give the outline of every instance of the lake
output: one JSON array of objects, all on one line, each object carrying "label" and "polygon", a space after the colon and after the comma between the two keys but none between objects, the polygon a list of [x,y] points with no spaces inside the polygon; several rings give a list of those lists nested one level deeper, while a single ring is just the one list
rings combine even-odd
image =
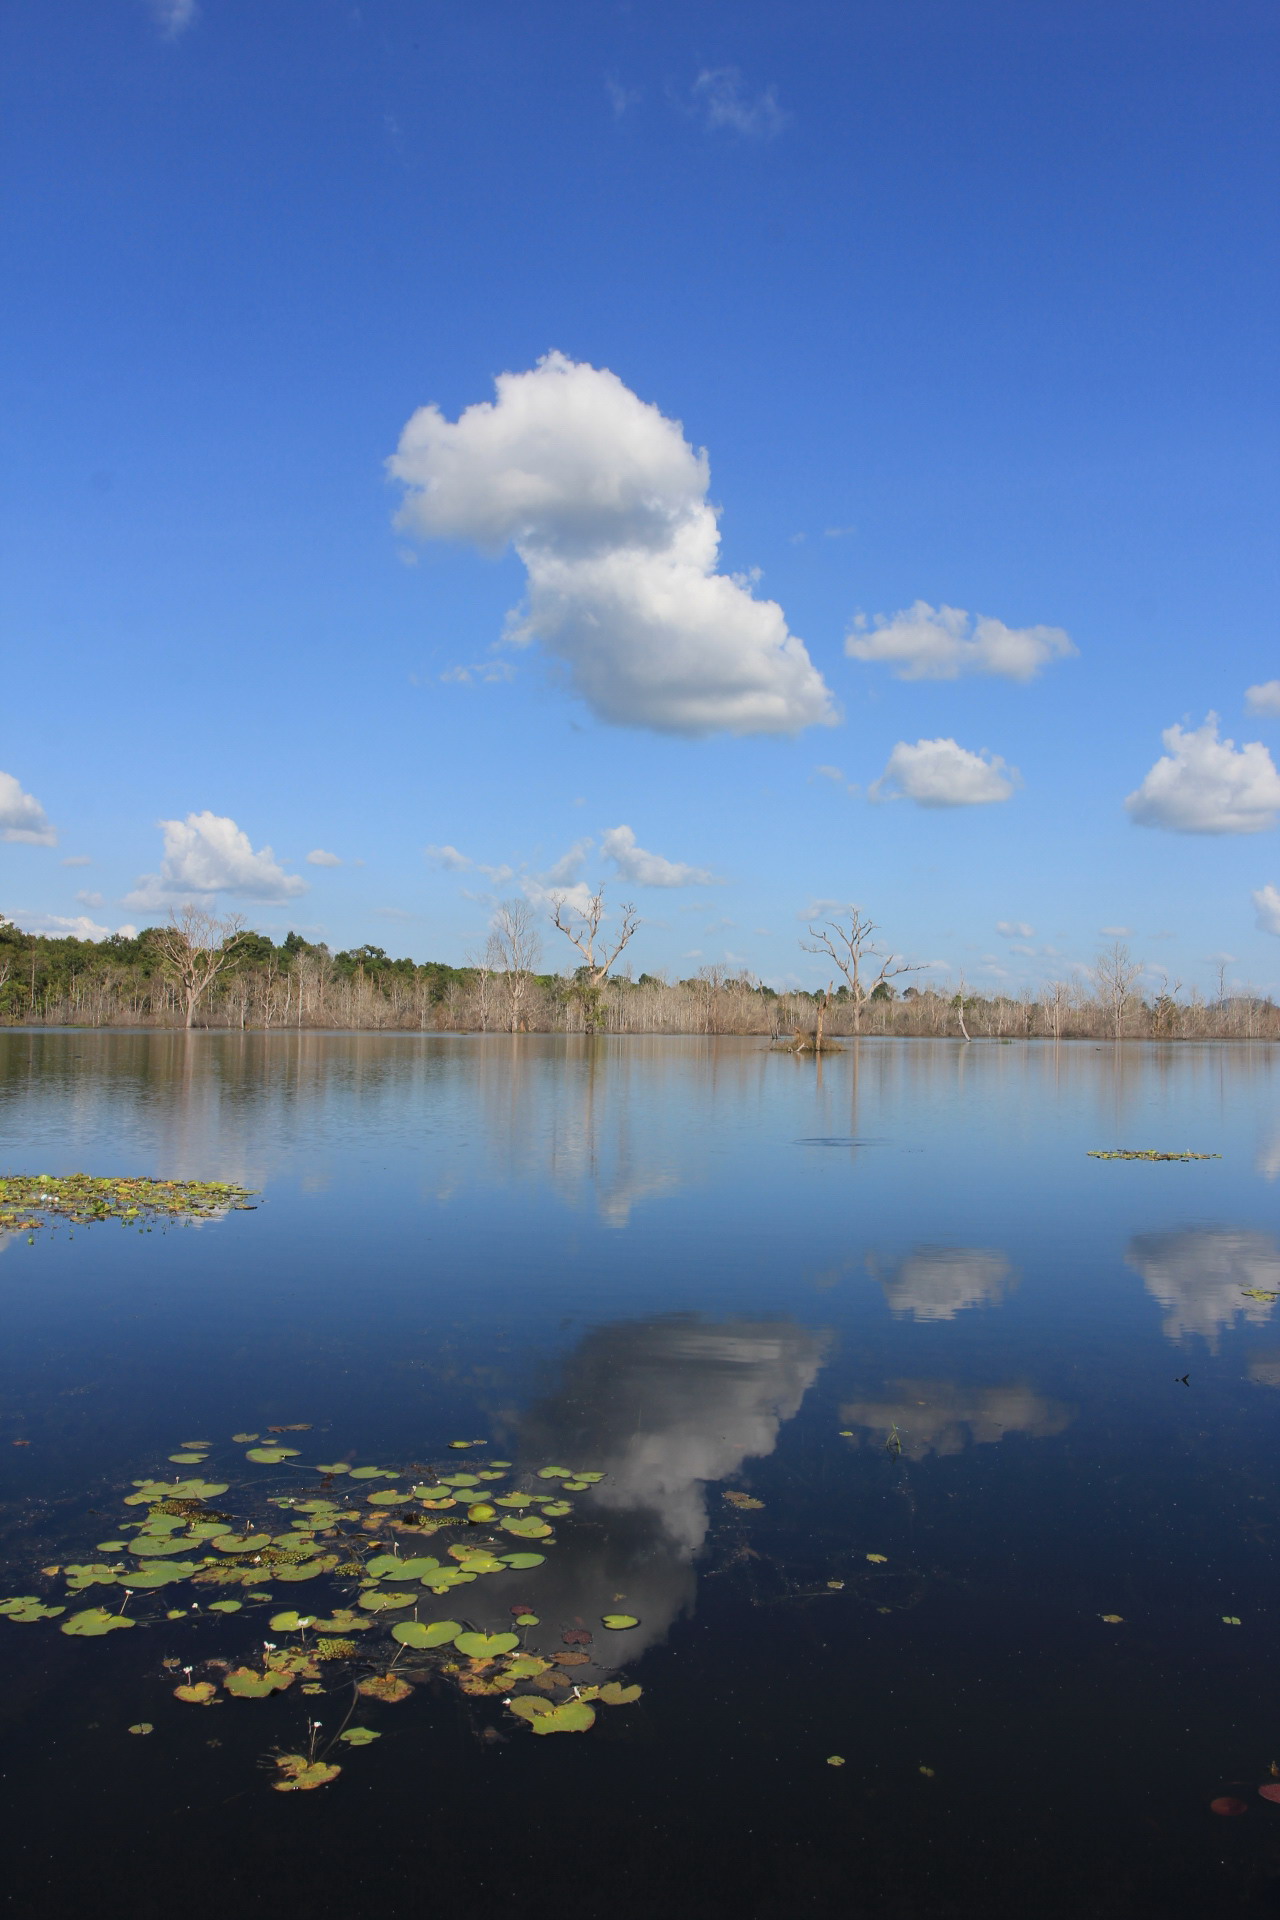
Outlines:
[{"label": "lake", "polygon": [[[149,1231],[58,1225],[4,1240],[0,1426],[2,1592],[66,1609],[36,1622],[0,1619],[9,1910],[24,1913],[409,1915],[434,1902],[478,1916],[885,1916],[1206,1916],[1280,1913],[1280,1806],[1258,1791],[1280,1776],[1276,1479],[1280,1437],[1280,1073],[1268,1047],[865,1041],[815,1062],[743,1040],[404,1035],[0,1032],[3,1170],[225,1179],[255,1190],[255,1210]],[[453,1647],[420,1655],[388,1635],[409,1590],[358,1616],[352,1654],[262,1699],[231,1697],[224,1675],[300,1638],[268,1624],[286,1609],[357,1614],[365,1565],[296,1582],[284,1557],[237,1585],[95,1586],[70,1598],[44,1565],[128,1565],[134,1484],[193,1472],[169,1459],[191,1442],[227,1529],[295,1528],[328,1562],[427,1552],[457,1580],[461,1540],[483,1571],[440,1596],[413,1587],[413,1618],[510,1636],[546,1685],[523,1719]],[[281,1753],[342,1764],[322,1790],[276,1793]],[[595,1687],[594,1725],[538,1738],[534,1721]],[[137,1624],[85,1639],[59,1630],[78,1608],[100,1606]],[[1112,1147],[1220,1155],[1175,1164],[1098,1160]],[[406,1673],[396,1701],[358,1694],[360,1675]],[[175,1700],[186,1667],[217,1705]],[[347,1715],[379,1737],[362,1746],[334,1738]],[[275,1464],[245,1459],[254,1444],[297,1449]],[[606,1705],[609,1679],[640,1697]]]}]

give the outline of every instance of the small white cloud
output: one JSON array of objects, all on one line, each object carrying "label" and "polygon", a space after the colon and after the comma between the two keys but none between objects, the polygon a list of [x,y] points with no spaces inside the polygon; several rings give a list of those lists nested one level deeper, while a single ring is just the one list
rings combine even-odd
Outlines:
[{"label": "small white cloud", "polygon": [[601,847],[603,855],[615,863],[620,879],[636,885],[669,888],[715,884],[715,876],[707,870],[668,860],[637,846],[634,832],[628,825],[621,825],[605,832],[602,837]]},{"label": "small white cloud", "polygon": [[822,764],[815,767],[815,774],[839,784],[844,784],[845,778],[843,770],[833,765]]},{"label": "small white cloud", "polygon": [[[529,371],[498,376],[496,402],[471,405],[452,423],[434,406],[421,407],[406,425],[388,470],[407,490],[396,524],[425,539],[466,541],[493,555],[513,544],[527,571],[527,605],[509,617],[506,643],[522,647],[536,641],[566,665],[573,687],[600,720],[691,736],[712,732],[789,734],[837,718],[829,690],[776,602],[756,599],[747,581],[720,573],[717,510],[708,503],[709,461],[685,439],[681,425],[642,400],[613,373],[551,353]],[[452,678],[467,678],[475,668],[450,669]]]},{"label": "small white cloud", "polygon": [[87,915],[71,917],[20,913],[15,916],[16,924],[26,933],[54,938],[71,937],[96,942],[110,937],[113,931],[123,936],[133,938],[137,930],[133,924],[124,924],[114,930],[93,920]]},{"label": "small white cloud", "polygon": [[283,901],[307,892],[307,884],[298,876],[287,874],[269,846],[255,852],[247,834],[230,818],[207,811],[189,814],[185,821],[160,821],[165,852],[159,875],[142,875],[124,903],[149,911],[177,904],[188,899],[224,892],[265,901]]},{"label": "small white cloud", "polygon": [[741,72],[736,66],[702,70],[695,80],[692,91],[695,104],[705,116],[705,124],[709,130],[728,129],[751,138],[771,138],[780,133],[790,117],[778,106],[775,87],[771,85],[752,98],[745,90]]},{"label": "small white cloud", "polygon": [[1099,929],[1100,934],[1106,937],[1119,938],[1126,938],[1132,935],[1133,928],[1123,925],[1115,925],[1111,926],[1105,926]]},{"label": "small white cloud", "polygon": [[1249,712],[1270,717],[1280,717],[1280,680],[1273,680],[1249,686],[1246,693],[1246,702]]},{"label": "small white cloud", "polygon": [[104,897],[100,892],[83,890],[78,890],[75,897],[84,906],[94,909],[100,908],[104,903]]},{"label": "small white cloud", "polygon": [[557,862],[540,877],[548,887],[568,885],[577,881],[587,858],[594,847],[594,839],[590,836],[584,836],[577,840]]},{"label": "small white cloud", "polygon": [[150,11],[165,38],[176,39],[198,19],[200,10],[196,0],[148,0]]},{"label": "small white cloud", "polygon": [[622,119],[629,109],[641,102],[642,94],[639,89],[630,89],[624,86],[614,76],[610,75],[605,78],[605,87],[615,119]]},{"label": "small white cloud", "polygon": [[845,641],[845,651],[850,657],[866,663],[891,664],[898,678],[950,680],[969,673],[991,674],[1026,683],[1052,660],[1075,655],[1077,650],[1063,629],[1041,625],[1012,630],[999,620],[980,615],[971,620],[967,612],[944,605],[936,609],[920,599],[912,607],[888,617],[879,615],[870,623],[860,614]]},{"label": "small white cloud", "polygon": [[86,867],[92,864],[91,857],[86,855],[64,857],[60,864],[65,867],[71,868]]},{"label": "small white cloud", "polygon": [[1200,728],[1188,731],[1175,724],[1161,734],[1166,752],[1149,771],[1138,789],[1127,797],[1125,807],[1136,824],[1175,832],[1217,834],[1257,832],[1273,826],[1280,806],[1280,775],[1263,743],[1249,743],[1237,750],[1233,741],[1218,739],[1218,715],[1210,713]]},{"label": "small white cloud", "polygon": [[317,848],[312,850],[305,856],[308,863],[318,867],[333,868],[343,865],[341,858],[332,852]]},{"label": "small white cloud", "polygon": [[1035,932],[1034,927],[1027,923],[1018,921],[1001,921],[996,924],[996,931],[1006,938],[1027,940],[1033,937]]},{"label": "small white cloud", "polygon": [[987,804],[1010,799],[1020,778],[1015,770],[1008,768],[1003,760],[984,749],[977,753],[961,748],[952,738],[897,743],[881,776],[867,791],[871,800],[909,799],[924,807],[936,808]]},{"label": "small white cloud", "polygon": [[470,858],[451,845],[446,844],[441,846],[429,845],[424,850],[426,858],[434,865],[449,871],[468,871],[475,865]]},{"label": "small white cloud", "polygon": [[13,775],[0,772],[0,839],[9,842],[54,846],[57,842],[57,832],[46,816],[44,809],[34,796],[24,791],[19,782]]},{"label": "small white cloud", "polygon": [[496,684],[508,682],[516,677],[517,669],[513,662],[494,659],[463,665],[455,665],[443,671],[438,677],[442,683],[470,685],[478,681],[482,684]]},{"label": "small white cloud", "polygon": [[1273,884],[1268,884],[1252,893],[1252,898],[1256,911],[1256,924],[1259,930],[1280,937],[1280,892]]}]

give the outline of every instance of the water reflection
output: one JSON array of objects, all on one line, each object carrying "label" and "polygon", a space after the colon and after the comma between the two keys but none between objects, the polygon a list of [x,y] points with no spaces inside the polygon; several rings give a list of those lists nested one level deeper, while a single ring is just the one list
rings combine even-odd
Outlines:
[{"label": "water reflection", "polygon": [[520,1422],[519,1453],[533,1463],[556,1462],[602,1470],[609,1478],[575,1503],[582,1523],[537,1572],[537,1611],[553,1619],[581,1614],[588,1623],[626,1597],[626,1610],[640,1616],[643,1645],[661,1640],[673,1620],[693,1603],[696,1581],[693,1561],[709,1530],[706,1484],[734,1475],[747,1460],[772,1453],[782,1424],[796,1414],[822,1363],[829,1336],[787,1322],[734,1319],[715,1322],[684,1315],[609,1325],[590,1332],[565,1363],[560,1387]]},{"label": "water reflection", "polygon": [[1255,1384],[1271,1387],[1280,1387],[1280,1351],[1273,1349],[1258,1352],[1250,1359],[1247,1370],[1248,1379]]},{"label": "water reflection", "polygon": [[1219,1334],[1234,1327],[1240,1317],[1257,1325],[1268,1321],[1275,1302],[1249,1298],[1244,1289],[1280,1292],[1280,1251],[1271,1237],[1258,1232],[1224,1228],[1138,1235],[1130,1241],[1125,1259],[1141,1275],[1147,1290],[1166,1311],[1161,1331],[1174,1343],[1197,1333],[1216,1349]]},{"label": "water reflection", "polygon": [[998,1301],[1017,1283],[1008,1260],[1000,1251],[939,1247],[920,1249],[907,1258],[887,1277],[877,1275],[889,1307],[896,1316],[910,1315],[916,1321],[950,1320],[966,1309]]},{"label": "water reflection", "polygon": [[1074,1408],[1039,1394],[1023,1381],[979,1387],[945,1381],[900,1379],[887,1383],[884,1397],[853,1402],[841,1407],[842,1424],[865,1435],[865,1444],[891,1444],[910,1460],[955,1455],[971,1445],[992,1444],[1015,1432],[1034,1438],[1052,1437],[1064,1431],[1074,1417]]}]

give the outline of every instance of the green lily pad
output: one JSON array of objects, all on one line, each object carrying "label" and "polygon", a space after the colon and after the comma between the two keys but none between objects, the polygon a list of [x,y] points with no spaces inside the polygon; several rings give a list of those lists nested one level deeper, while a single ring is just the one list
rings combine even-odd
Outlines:
[{"label": "green lily pad", "polygon": [[449,1447],[456,1450],[465,1450],[470,1448],[476,1444],[484,1444],[468,1440],[454,1440],[448,1443]]},{"label": "green lily pad", "polygon": [[378,1578],[425,1579],[439,1571],[441,1563],[433,1556],[423,1556],[402,1558],[392,1554],[382,1554],[373,1557],[366,1564],[366,1573]]},{"label": "green lily pad", "polygon": [[147,1736],[154,1731],[153,1723],[139,1722],[130,1726],[127,1730],[130,1735],[141,1736]]},{"label": "green lily pad", "polygon": [[400,1593],[377,1589],[372,1589],[361,1594],[358,1603],[362,1609],[376,1612],[392,1610],[412,1605],[416,1596],[410,1593]]},{"label": "green lily pad", "polygon": [[119,1570],[95,1563],[88,1564],[68,1564],[62,1569],[68,1580],[78,1584],[87,1585],[97,1582],[104,1584],[115,1584]]},{"label": "green lily pad", "polygon": [[506,1571],[504,1562],[487,1549],[458,1545],[448,1549],[449,1555],[457,1561],[465,1570],[478,1574],[490,1574]]},{"label": "green lily pad", "polygon": [[343,1731],[339,1737],[344,1743],[354,1747],[366,1746],[382,1736],[377,1730],[365,1727],[354,1727]]},{"label": "green lily pad", "polygon": [[127,1543],[122,1540],[110,1540],[105,1542],[96,1543],[96,1550],[117,1552],[125,1549]]},{"label": "green lily pad", "polygon": [[620,1630],[636,1627],[640,1624],[638,1618],[627,1614],[612,1613],[602,1616],[602,1623],[607,1629]]},{"label": "green lily pad", "polygon": [[209,1610],[224,1613],[232,1613],[242,1609],[242,1602],[235,1600],[221,1600],[209,1603]]},{"label": "green lily pad", "polygon": [[502,1555],[502,1559],[507,1567],[514,1570],[527,1570],[545,1563],[545,1555],[533,1552],[519,1552]]},{"label": "green lily pad", "polygon": [[553,1517],[561,1517],[572,1512],[572,1503],[564,1501],[553,1501],[542,1504],[542,1512],[544,1516]]},{"label": "green lily pad", "polygon": [[203,1500],[217,1497],[229,1491],[227,1483],[211,1483],[197,1478],[168,1483],[151,1480],[136,1483],[139,1491],[125,1498],[123,1504],[131,1506],[173,1500]]},{"label": "green lily pad", "polygon": [[502,1524],[503,1530],[522,1538],[544,1538],[552,1534],[552,1528],[539,1518],[530,1516],[507,1519]]},{"label": "green lily pad", "polygon": [[171,1462],[182,1465],[193,1465],[202,1464],[206,1458],[206,1454],[202,1452],[188,1452],[171,1453],[168,1457]]},{"label": "green lily pad", "polygon": [[276,1764],[282,1777],[273,1783],[274,1790],[283,1792],[313,1791],[330,1783],[340,1775],[341,1768],[338,1764],[309,1761],[303,1755],[285,1755],[277,1759]]},{"label": "green lily pad", "polygon": [[212,1683],[204,1681],[176,1686],[173,1690],[173,1696],[184,1703],[205,1706],[211,1705],[216,1697],[216,1688]]},{"label": "green lily pad", "polygon": [[435,1594],[442,1594],[459,1585],[473,1582],[477,1577],[476,1573],[461,1567],[441,1567],[435,1572],[422,1578],[422,1584]]},{"label": "green lily pad", "polygon": [[226,1521],[207,1520],[196,1521],[189,1525],[184,1539],[195,1542],[215,1539],[226,1533],[227,1525]]},{"label": "green lily pad", "polygon": [[495,1505],[508,1508],[524,1508],[533,1504],[533,1496],[524,1492],[513,1492],[505,1495],[495,1496]]},{"label": "green lily pad", "polygon": [[251,1552],[261,1552],[263,1548],[270,1544],[271,1536],[265,1532],[253,1532],[245,1534],[224,1533],[215,1537],[212,1544],[215,1551],[230,1555],[236,1555]]},{"label": "green lily pad", "polygon": [[388,1507],[403,1504],[410,1500],[410,1494],[390,1489],[384,1489],[366,1496],[367,1504]]},{"label": "green lily pad", "polygon": [[154,1535],[146,1533],[137,1534],[129,1548],[130,1552],[139,1557],[174,1555],[180,1554],[189,1543],[180,1537],[172,1534]]},{"label": "green lily pad", "polygon": [[579,1491],[587,1489],[591,1483],[585,1480],[579,1479],[573,1479],[571,1480],[566,1480],[562,1483],[564,1490]]},{"label": "green lily pad", "polygon": [[4,1611],[12,1622],[19,1624],[37,1623],[42,1620],[57,1617],[66,1611],[64,1606],[49,1607],[34,1598],[24,1604],[16,1606],[11,1603],[5,1606]]},{"label": "green lily pad", "polygon": [[[139,1528],[139,1538],[143,1534],[155,1536],[182,1531],[188,1523],[185,1515],[155,1511],[148,1514],[143,1523],[125,1523]],[[219,1527],[219,1531],[227,1531],[227,1524],[224,1520]]]},{"label": "green lily pad", "polygon": [[389,1478],[393,1479],[399,1476],[390,1470],[381,1469],[374,1467],[362,1467],[349,1470],[351,1479]]},{"label": "green lily pad", "polygon": [[541,1624],[540,1617],[531,1612],[525,1612],[514,1616],[515,1624],[523,1629]]},{"label": "green lily pad", "polygon": [[448,1620],[429,1623],[414,1621],[397,1622],[391,1629],[392,1637],[403,1645],[419,1650],[437,1647],[454,1642],[457,1635],[463,1631],[460,1623]]},{"label": "green lily pad", "polygon": [[302,1631],[305,1627],[315,1624],[314,1616],[300,1616],[295,1610],[286,1610],[272,1616],[269,1623],[272,1631]]},{"label": "green lily pad", "polygon": [[493,1459],[490,1464],[493,1469],[510,1469],[514,1463],[508,1460],[501,1460]]},{"label": "green lily pad", "polygon": [[373,1628],[375,1622],[369,1618],[361,1616],[346,1608],[334,1609],[333,1617],[328,1619],[317,1619],[314,1623],[316,1631],[321,1634],[342,1637],[354,1631],[364,1631]]},{"label": "green lily pad", "polygon": [[272,1668],[260,1673],[244,1666],[232,1670],[225,1675],[222,1683],[225,1689],[235,1697],[253,1699],[265,1698],[275,1691],[283,1690],[293,1684],[294,1673]]},{"label": "green lily pad", "polygon": [[99,1637],[114,1630],[131,1628],[136,1624],[132,1619],[119,1614],[112,1614],[101,1608],[93,1608],[76,1613],[62,1625],[60,1631],[65,1634],[82,1637]]},{"label": "green lily pad", "polygon": [[277,1464],[289,1458],[297,1457],[300,1449],[272,1446],[250,1447],[245,1457],[256,1464]]},{"label": "green lily pad", "polygon": [[493,1658],[519,1648],[519,1637],[510,1633],[487,1634],[476,1632],[462,1632],[455,1636],[453,1644],[461,1652],[471,1658],[482,1659]]},{"label": "green lily pad", "polygon": [[643,1690],[639,1684],[625,1685],[614,1680],[598,1688],[598,1698],[606,1704],[613,1706],[630,1704],[641,1697]]},{"label": "green lily pad", "polygon": [[349,1463],[343,1462],[335,1463],[318,1463],[317,1471],[327,1475],[335,1475],[346,1474],[351,1471]]},{"label": "green lily pad", "polygon": [[251,1603],[259,1604],[268,1603],[274,1598],[269,1590],[255,1590],[246,1593],[246,1600]]},{"label": "green lily pad", "polygon": [[531,1678],[549,1669],[550,1662],[538,1656],[529,1654],[517,1654],[510,1659],[504,1670],[504,1678],[513,1682],[518,1680]]},{"label": "green lily pad", "polygon": [[474,1524],[481,1525],[490,1523],[498,1518],[498,1513],[495,1506],[487,1502],[478,1502],[469,1507],[467,1511],[468,1520]]},{"label": "green lily pad", "polygon": [[200,1568],[200,1563],[193,1561],[160,1561],[131,1571],[119,1577],[119,1583],[133,1590],[147,1590],[191,1578]]},{"label": "green lily pad", "polygon": [[479,1475],[465,1472],[440,1476],[440,1485],[458,1488],[466,1488],[473,1487],[479,1484]]},{"label": "green lily pad", "polygon": [[551,1465],[538,1470],[538,1477],[545,1480],[558,1478],[563,1479],[575,1477],[574,1470],[561,1466]]},{"label": "green lily pad", "polygon": [[231,1436],[233,1442],[239,1444],[249,1444],[259,1439],[259,1433],[242,1432]]},{"label": "green lily pad", "polygon": [[337,1503],[323,1498],[315,1498],[308,1500],[294,1500],[287,1503],[298,1512],[319,1515],[336,1515],[340,1510]]},{"label": "green lily pad", "polygon": [[504,1467],[509,1467],[510,1463],[495,1463],[494,1467],[480,1471],[478,1477],[480,1481],[490,1482],[500,1480],[505,1477]]},{"label": "green lily pad", "polygon": [[541,1734],[585,1732],[594,1724],[595,1714],[592,1707],[580,1699],[572,1699],[558,1706],[542,1695],[521,1695],[510,1700],[510,1710],[528,1721],[535,1733]]},{"label": "green lily pad", "polygon": [[304,1582],[330,1571],[338,1564],[336,1556],[331,1554],[318,1556],[296,1564],[274,1563],[270,1570],[270,1578],[285,1583]]}]

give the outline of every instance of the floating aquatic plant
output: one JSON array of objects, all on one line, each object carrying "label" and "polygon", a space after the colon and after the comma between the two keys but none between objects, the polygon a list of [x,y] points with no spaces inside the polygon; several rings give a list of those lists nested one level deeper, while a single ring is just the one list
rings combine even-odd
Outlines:
[{"label": "floating aquatic plant", "polygon": [[32,1231],[61,1218],[81,1227],[112,1220],[127,1226],[145,1227],[157,1220],[209,1219],[225,1215],[229,1211],[250,1209],[251,1191],[229,1183],[161,1180],[127,1177],[96,1177],[78,1173],[66,1176],[12,1174],[0,1178],[0,1229]]}]

